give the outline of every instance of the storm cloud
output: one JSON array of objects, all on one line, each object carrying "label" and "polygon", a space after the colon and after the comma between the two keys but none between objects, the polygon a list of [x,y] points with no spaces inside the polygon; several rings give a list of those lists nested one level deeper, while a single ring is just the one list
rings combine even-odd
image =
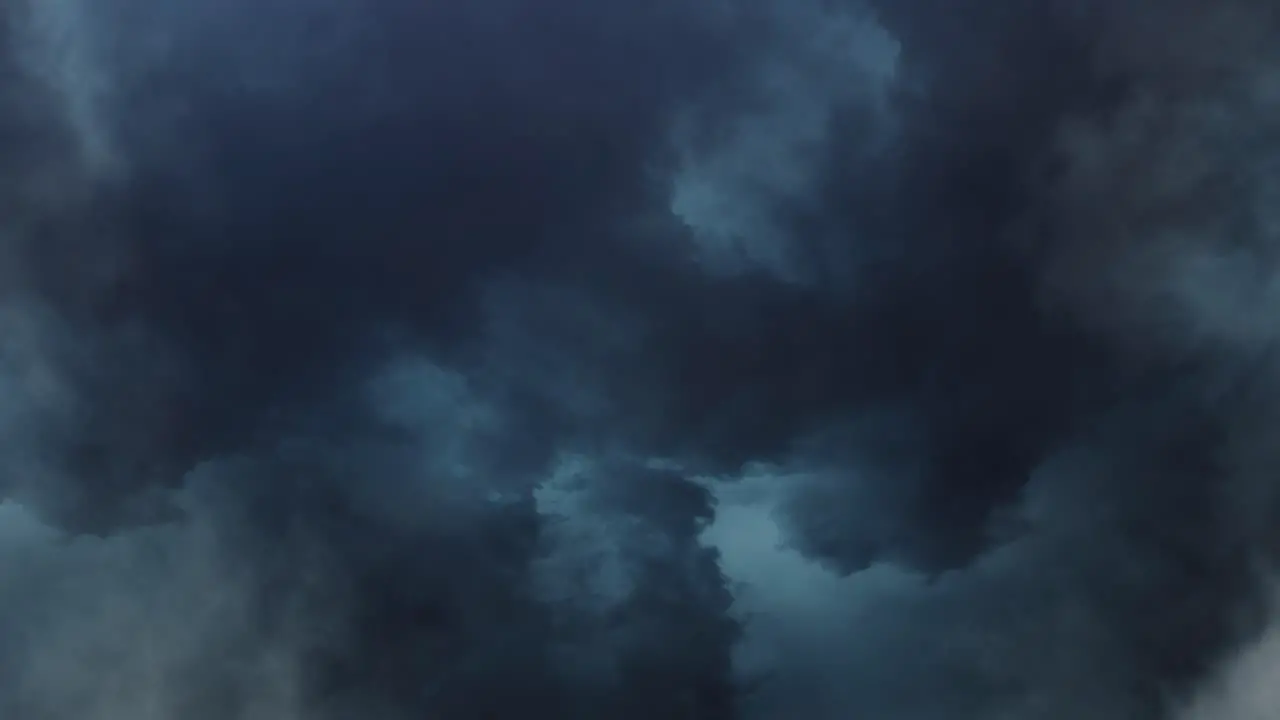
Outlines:
[{"label": "storm cloud", "polygon": [[1280,426],[1272,354],[1276,224],[1280,6],[1270,0],[1116,2],[727,0],[719,3],[487,0],[481,3],[61,0],[5,4],[0,74],[0,711],[17,718],[603,718],[1246,718],[1269,701],[1277,502],[1271,437]]}]

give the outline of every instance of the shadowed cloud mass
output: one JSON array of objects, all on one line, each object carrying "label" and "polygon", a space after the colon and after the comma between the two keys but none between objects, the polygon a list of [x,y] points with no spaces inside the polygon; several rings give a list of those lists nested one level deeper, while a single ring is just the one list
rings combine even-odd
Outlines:
[{"label": "shadowed cloud mass", "polygon": [[1267,0],[1069,2],[881,0],[418,3],[15,0],[2,6],[0,117],[0,715],[25,719],[651,718],[737,720],[881,718],[1247,720],[1268,706],[1275,630],[1277,372],[1273,365],[1280,91],[1280,4]]}]

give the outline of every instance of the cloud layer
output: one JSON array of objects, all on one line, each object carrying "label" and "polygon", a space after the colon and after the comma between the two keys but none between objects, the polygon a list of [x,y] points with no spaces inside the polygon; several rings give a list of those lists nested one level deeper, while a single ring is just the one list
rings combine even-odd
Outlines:
[{"label": "cloud layer", "polygon": [[1271,355],[1280,56],[1270,47],[1280,10],[1271,0],[1078,3],[734,0],[715,4],[494,0],[459,7],[388,0],[367,3],[62,1],[7,5],[0,65],[0,449],[0,711],[17,718],[486,718],[533,714],[581,718],[1245,718],[1265,701],[1277,501],[1272,473],[1277,391]]}]

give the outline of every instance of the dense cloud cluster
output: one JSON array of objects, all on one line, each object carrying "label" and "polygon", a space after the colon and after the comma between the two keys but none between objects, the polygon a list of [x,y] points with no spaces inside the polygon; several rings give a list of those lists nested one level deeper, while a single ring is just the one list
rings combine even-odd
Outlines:
[{"label": "dense cloud cluster", "polygon": [[1280,372],[1273,368],[1280,228],[1280,4],[1272,0],[846,0],[342,2],[290,0],[9,0],[0,19],[0,716],[34,720],[503,718],[753,720],[879,718],[1246,720],[1274,704],[1275,638]]}]

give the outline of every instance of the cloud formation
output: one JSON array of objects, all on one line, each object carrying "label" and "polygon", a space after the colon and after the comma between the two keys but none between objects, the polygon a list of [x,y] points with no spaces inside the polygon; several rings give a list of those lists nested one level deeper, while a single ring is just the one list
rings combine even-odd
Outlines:
[{"label": "cloud formation", "polygon": [[17,718],[484,718],[516,716],[778,720],[782,718],[1244,718],[1258,706],[1270,655],[1269,592],[1275,558],[1273,304],[1275,163],[1272,157],[1280,57],[1270,47],[1280,10],[1271,0],[1079,3],[732,0],[713,4],[498,0],[467,4],[63,0],[6,7],[0,85],[0,459],[0,711]]}]

